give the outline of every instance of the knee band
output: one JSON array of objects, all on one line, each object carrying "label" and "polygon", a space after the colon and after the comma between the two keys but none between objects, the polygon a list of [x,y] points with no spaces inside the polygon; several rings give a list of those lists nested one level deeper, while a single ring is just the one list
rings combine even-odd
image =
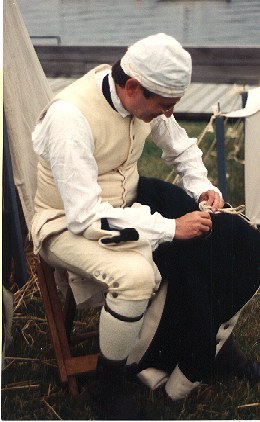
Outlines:
[{"label": "knee band", "polygon": [[116,299],[107,297],[104,307],[105,311],[110,313],[113,317],[121,321],[130,322],[136,322],[142,319],[143,316],[148,304],[148,300],[129,301]]},{"label": "knee band", "polygon": [[121,315],[115,312],[107,306],[107,301],[104,306],[105,311],[110,313],[113,317],[121,321],[128,322],[136,322],[142,319],[144,313],[136,317],[129,317]]}]

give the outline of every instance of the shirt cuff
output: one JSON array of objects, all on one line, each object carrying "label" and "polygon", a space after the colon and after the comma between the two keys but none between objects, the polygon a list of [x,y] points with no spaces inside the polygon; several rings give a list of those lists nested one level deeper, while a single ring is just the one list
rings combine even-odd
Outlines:
[{"label": "shirt cuff", "polygon": [[160,239],[159,240],[158,245],[165,242],[171,242],[173,239],[175,235],[176,225],[176,221],[177,220],[173,219],[164,218],[162,228],[162,235]]}]

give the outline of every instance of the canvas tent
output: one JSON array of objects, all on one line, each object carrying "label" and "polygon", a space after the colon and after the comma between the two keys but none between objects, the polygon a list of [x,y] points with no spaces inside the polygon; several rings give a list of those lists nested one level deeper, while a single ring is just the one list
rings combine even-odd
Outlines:
[{"label": "canvas tent", "polygon": [[[4,64],[3,81],[4,114],[3,181],[3,208],[2,212],[3,222],[2,238],[3,242],[3,254],[2,258],[3,266],[3,287],[2,291],[3,297],[3,357],[5,353],[5,349],[10,341],[13,296],[4,286],[8,287],[11,268],[11,258],[14,262],[14,272],[15,280],[19,286],[25,283],[28,277],[24,253],[24,247],[19,216],[23,215],[28,229],[29,230],[34,210],[34,196],[36,188],[36,180],[37,158],[33,151],[31,139],[31,133],[38,115],[52,95],[46,79],[17,6],[15,0],[4,0],[3,7],[3,60]],[[21,203],[22,211],[18,212]]]},{"label": "canvas tent", "polygon": [[23,258],[23,248],[21,230],[19,218],[19,207],[21,203],[22,212],[28,229],[29,230],[34,210],[34,196],[36,189],[36,180],[37,158],[32,148],[31,133],[40,112],[52,96],[47,80],[44,74],[15,1],[4,0],[3,15],[3,43],[4,77],[3,91],[4,95],[4,137],[3,190],[4,202],[3,219],[5,224],[6,236],[11,244],[11,252],[14,259],[16,279],[20,285],[24,283],[27,277],[25,265]]},{"label": "canvas tent", "polygon": [[52,95],[48,82],[44,74],[17,6],[16,2],[12,0],[4,0],[3,15],[3,42],[4,64],[4,111],[14,178],[14,182],[18,192],[27,226],[29,229],[33,213],[34,206],[33,202],[36,189],[36,177],[37,157],[33,151],[31,139],[31,133],[40,112],[50,99]]}]

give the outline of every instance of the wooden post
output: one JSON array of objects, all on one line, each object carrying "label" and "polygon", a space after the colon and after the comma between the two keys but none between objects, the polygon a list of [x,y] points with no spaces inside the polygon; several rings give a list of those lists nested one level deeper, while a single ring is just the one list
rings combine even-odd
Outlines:
[{"label": "wooden post", "polygon": [[245,108],[248,96],[248,93],[249,92],[245,91],[241,93],[242,103],[242,108]]},{"label": "wooden post", "polygon": [[219,115],[217,116],[216,117],[216,139],[217,159],[218,179],[220,192],[221,190],[223,197],[223,198],[226,202],[227,198],[227,194],[226,171],[226,167],[225,146],[224,123],[224,116]]}]

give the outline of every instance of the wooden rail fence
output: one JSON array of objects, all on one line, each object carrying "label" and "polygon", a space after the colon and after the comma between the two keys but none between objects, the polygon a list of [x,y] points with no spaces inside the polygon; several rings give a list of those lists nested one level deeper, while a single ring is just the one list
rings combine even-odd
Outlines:
[{"label": "wooden rail fence", "polygon": [[[217,83],[244,84],[255,85],[260,85],[260,47],[191,47],[185,46],[192,56],[193,66],[193,71],[192,82]],[[45,73],[49,77],[79,77],[98,64],[103,63],[107,63],[111,64],[122,56],[126,50],[127,46],[86,46],[34,45],[35,49]]]}]

